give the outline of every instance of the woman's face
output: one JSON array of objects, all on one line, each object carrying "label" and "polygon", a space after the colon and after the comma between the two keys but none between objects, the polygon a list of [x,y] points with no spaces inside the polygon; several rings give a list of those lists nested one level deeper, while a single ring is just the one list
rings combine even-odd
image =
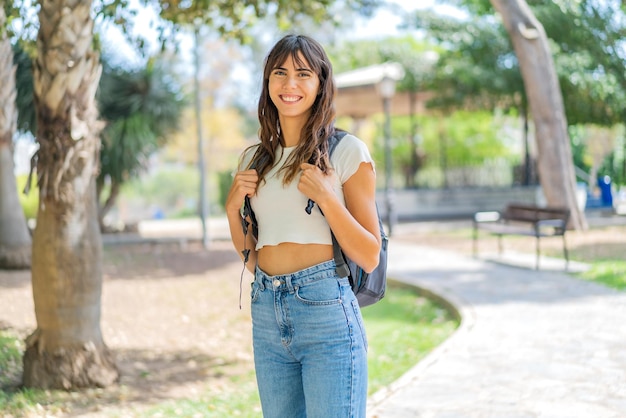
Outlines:
[{"label": "woman's face", "polygon": [[268,88],[270,97],[277,109],[281,120],[285,118],[298,118],[303,119],[302,123],[305,123],[309,116],[312,107],[318,95],[320,88],[320,81],[318,75],[312,70],[307,62],[299,52],[298,57],[303,65],[298,65],[295,59],[290,56],[280,66],[273,68],[270,74]]}]

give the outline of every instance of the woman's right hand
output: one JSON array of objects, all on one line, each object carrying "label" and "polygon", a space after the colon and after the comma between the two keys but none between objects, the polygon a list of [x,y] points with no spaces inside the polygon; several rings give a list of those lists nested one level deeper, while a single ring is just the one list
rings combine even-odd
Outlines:
[{"label": "woman's right hand", "polygon": [[226,200],[225,208],[227,212],[239,212],[244,200],[245,196],[253,196],[256,191],[256,187],[258,180],[258,173],[254,168],[249,170],[239,171],[235,174],[233,182]]}]

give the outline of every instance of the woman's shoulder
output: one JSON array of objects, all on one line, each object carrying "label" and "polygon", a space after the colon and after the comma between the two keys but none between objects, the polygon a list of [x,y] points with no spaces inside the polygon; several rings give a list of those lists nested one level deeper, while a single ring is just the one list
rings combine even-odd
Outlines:
[{"label": "woman's shoulder", "polygon": [[362,163],[370,163],[374,168],[374,162],[367,146],[361,139],[352,134],[348,133],[341,138],[331,156],[331,163],[337,172],[342,183],[348,180],[358,169]]},{"label": "woman's shoulder", "polygon": [[371,156],[367,144],[362,140],[356,136],[350,133],[346,133],[339,141],[332,155],[344,158],[349,157],[360,159],[364,159],[364,161],[371,161]]}]

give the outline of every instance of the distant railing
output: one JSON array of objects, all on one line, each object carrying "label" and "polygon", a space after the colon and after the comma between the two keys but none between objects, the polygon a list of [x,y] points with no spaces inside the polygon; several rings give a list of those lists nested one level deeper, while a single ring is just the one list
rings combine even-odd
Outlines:
[{"label": "distant railing", "polygon": [[486,163],[480,166],[459,166],[444,168],[437,166],[425,167],[419,170],[416,177],[416,183],[419,188],[437,189],[460,188],[483,187],[509,187],[524,184],[518,173],[518,167],[505,160],[495,160]]}]

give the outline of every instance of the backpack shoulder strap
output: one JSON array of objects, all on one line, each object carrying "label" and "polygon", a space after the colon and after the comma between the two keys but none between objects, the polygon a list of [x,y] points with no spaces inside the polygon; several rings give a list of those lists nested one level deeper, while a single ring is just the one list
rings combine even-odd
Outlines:
[{"label": "backpack shoulder strap", "polygon": [[347,132],[345,131],[337,131],[328,139],[329,145],[329,158],[333,153],[336,147],[344,136],[346,136]]},{"label": "backpack shoulder strap", "polygon": [[[331,234],[333,246],[333,251],[334,259],[336,267],[336,272],[339,277],[350,277],[351,273],[348,265],[345,260],[340,246],[334,234],[331,229]],[[329,138],[329,158],[332,154],[342,138],[348,133],[344,131],[336,131],[334,135]]]},{"label": "backpack shoulder strap", "polygon": [[[242,227],[245,235],[248,231],[248,227],[251,226],[252,228],[252,233],[255,238],[259,237],[258,236],[258,223],[251,205],[250,199],[247,195],[244,199],[242,218]],[[251,163],[250,161],[249,169],[255,169],[259,164],[260,159],[255,157],[257,157],[258,148],[254,152]],[[248,222],[246,218],[250,218],[250,223]]]}]

